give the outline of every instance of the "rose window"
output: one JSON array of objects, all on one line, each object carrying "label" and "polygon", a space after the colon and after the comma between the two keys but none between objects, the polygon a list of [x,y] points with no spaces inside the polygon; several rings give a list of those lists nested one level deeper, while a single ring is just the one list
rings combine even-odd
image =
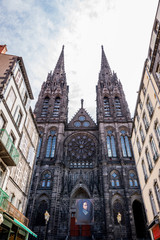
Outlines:
[{"label": "rose window", "polygon": [[95,154],[95,148],[96,150],[95,144],[92,139],[89,136],[85,135],[80,135],[76,136],[69,142],[68,147],[68,154],[70,161],[70,166],[73,167],[91,167],[93,166],[92,161]]}]

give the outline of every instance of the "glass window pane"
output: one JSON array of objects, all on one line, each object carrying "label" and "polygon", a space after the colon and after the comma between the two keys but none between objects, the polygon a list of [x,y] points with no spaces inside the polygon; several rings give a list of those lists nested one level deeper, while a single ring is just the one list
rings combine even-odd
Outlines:
[{"label": "glass window pane", "polygon": [[108,157],[112,157],[111,146],[110,138],[111,137],[107,136],[107,145],[108,153]]},{"label": "glass window pane", "polygon": [[125,137],[121,136],[121,144],[123,157],[127,157],[126,149],[125,145],[124,138]]},{"label": "glass window pane", "polygon": [[113,157],[114,157],[118,156],[116,154],[116,150],[114,138],[115,137],[111,136],[111,140],[112,148]]},{"label": "glass window pane", "polygon": [[46,153],[46,157],[50,157],[51,144],[52,138],[53,137],[49,136],[47,146]]},{"label": "glass window pane", "polygon": [[56,136],[54,136],[52,142],[51,156],[52,157],[54,157],[55,152],[56,140]]}]

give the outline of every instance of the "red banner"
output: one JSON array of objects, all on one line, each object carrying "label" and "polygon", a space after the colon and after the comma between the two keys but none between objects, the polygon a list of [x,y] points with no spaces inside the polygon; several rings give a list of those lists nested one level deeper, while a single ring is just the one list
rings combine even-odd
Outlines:
[{"label": "red banner", "polygon": [[160,228],[158,223],[156,226],[152,228],[152,232],[155,240],[160,238]]}]

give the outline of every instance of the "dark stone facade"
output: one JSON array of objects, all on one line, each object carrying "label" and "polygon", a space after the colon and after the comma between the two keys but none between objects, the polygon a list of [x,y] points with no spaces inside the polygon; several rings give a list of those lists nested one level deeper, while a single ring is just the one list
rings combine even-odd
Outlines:
[{"label": "dark stone facade", "polygon": [[[44,234],[48,240],[55,239],[105,239],[109,240],[114,239],[146,239],[145,220],[140,190],[135,165],[134,159],[130,143],[130,138],[132,122],[122,86],[115,73],[112,73],[102,46],[102,55],[101,68],[97,88],[97,125],[92,119],[83,107],[83,100],[81,100],[81,107],[72,120],[68,123],[67,119],[68,115],[68,87],[66,81],[64,66],[64,50],[63,48],[54,71],[49,73],[46,82],[43,83],[35,109],[36,120],[41,134],[40,145],[38,150],[29,201],[27,214],[30,220],[30,226],[33,231],[38,234],[38,240],[44,239]],[[87,231],[84,226],[76,226],[74,222],[75,218],[76,205],[76,199],[93,199],[94,203],[94,224],[88,227]],[[48,223],[45,227],[44,214],[46,210],[50,213],[50,218]],[[117,217],[119,212],[121,215],[121,220],[118,224]]]}]

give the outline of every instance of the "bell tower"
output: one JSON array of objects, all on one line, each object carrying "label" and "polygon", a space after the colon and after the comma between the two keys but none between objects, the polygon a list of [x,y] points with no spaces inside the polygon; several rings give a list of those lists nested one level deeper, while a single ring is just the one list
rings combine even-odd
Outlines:
[{"label": "bell tower", "polygon": [[112,72],[111,70],[104,51],[103,47],[102,45],[102,50],[101,67],[99,75],[99,79],[97,87],[97,122],[102,122],[100,121],[109,122],[117,120],[129,120],[130,118],[130,114],[123,89],[121,82],[118,79],[116,73]]},{"label": "bell tower", "polygon": [[68,95],[69,87],[67,86],[65,70],[64,65],[64,47],[63,45],[62,50],[55,68],[53,72],[48,73],[47,79],[42,85],[42,87],[36,104],[34,113],[35,113],[37,121],[38,122],[46,121],[55,123],[60,121],[61,122],[65,123],[67,122],[68,110]]}]

